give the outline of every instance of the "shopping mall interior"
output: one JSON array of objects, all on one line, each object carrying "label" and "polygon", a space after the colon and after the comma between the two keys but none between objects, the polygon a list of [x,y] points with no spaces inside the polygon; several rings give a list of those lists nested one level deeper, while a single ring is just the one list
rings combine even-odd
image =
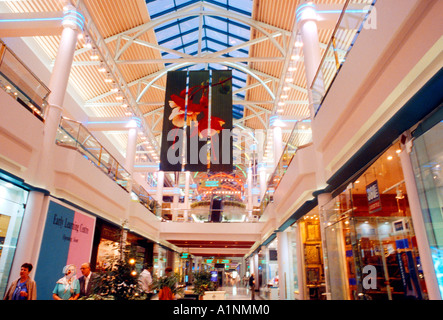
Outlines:
[{"label": "shopping mall interior", "polygon": [[[0,257],[0,294],[2,298],[22,279],[23,263],[31,263],[30,278],[37,284],[36,300],[53,300],[58,283],[72,264],[79,279],[87,262],[94,274],[118,277],[124,285],[137,282],[147,264],[155,281],[167,278],[171,269],[175,280],[174,299],[239,300],[441,300],[443,295],[443,70],[443,1],[437,0],[6,0],[0,2]],[[90,300],[122,294],[100,277],[103,288],[87,296]],[[125,299],[142,299],[140,291],[125,289]],[[160,285],[151,298],[161,300],[164,295]]]}]

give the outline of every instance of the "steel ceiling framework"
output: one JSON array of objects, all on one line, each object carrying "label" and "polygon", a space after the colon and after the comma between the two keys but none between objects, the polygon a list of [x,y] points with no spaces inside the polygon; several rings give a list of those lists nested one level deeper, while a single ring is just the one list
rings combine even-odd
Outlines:
[{"label": "steel ceiling framework", "polygon": [[[164,87],[156,84],[168,71],[190,69],[197,65],[205,64],[204,68],[211,69],[211,64],[215,64],[226,68],[230,68],[239,75],[234,80],[234,112],[235,124],[244,124],[246,120],[257,117],[265,129],[269,129],[269,117],[275,108],[281,89],[284,84],[285,73],[279,78],[249,67],[248,62],[283,62],[287,65],[290,59],[294,37],[292,32],[250,18],[251,13],[229,5],[224,6],[220,3],[215,1],[190,1],[151,16],[152,20],[146,23],[124,31],[101,40],[105,45],[116,40],[117,46],[115,55],[111,56],[109,50],[105,47],[106,62],[111,65],[111,70],[117,70],[120,65],[164,63],[165,67],[160,71],[150,74],[131,82],[115,81],[121,85],[121,92],[130,93],[129,88],[137,86],[137,95],[126,99],[133,102],[134,115],[144,118],[154,114],[161,115],[163,110],[164,102],[160,101],[148,104],[160,106],[155,110],[141,114],[138,107],[145,103],[140,101],[151,86],[164,91]],[[191,32],[177,34],[155,44],[139,39],[142,35],[151,30],[157,32],[165,30],[191,20],[198,20],[198,28],[192,28],[192,33],[198,34],[198,50],[190,53],[185,53],[186,45],[180,47],[170,48],[163,44],[182,37]],[[214,17],[224,23],[247,29],[253,28],[263,35],[252,40],[249,40],[228,32],[218,30],[204,23],[204,18]],[[132,45],[139,45],[158,50],[162,54],[162,59],[148,59],[130,60],[122,59],[122,55]],[[277,49],[280,55],[276,57],[249,57],[247,48],[263,41],[267,41]],[[269,100],[263,101],[249,101],[245,99],[247,91],[261,85],[269,95]],[[204,35],[209,30],[217,32],[224,36],[234,38],[241,43],[234,45],[219,42]],[[114,93],[106,92],[85,102],[85,107],[104,106],[113,106],[117,103],[102,103],[97,101]],[[99,61],[76,61],[73,66],[99,65]],[[306,92],[306,88],[290,83],[291,89]],[[258,82],[247,85],[247,76],[254,78]],[[86,28],[88,32],[94,23],[88,18]],[[76,51],[76,55],[86,52],[91,48],[83,48]],[[214,44],[226,47],[220,50],[216,50],[210,45]],[[83,12],[86,8],[81,0],[77,4]],[[252,112],[247,116],[243,116],[244,107]],[[272,105],[272,109],[265,108],[261,105]],[[282,37],[282,45],[275,39]],[[153,132],[148,132],[148,136],[154,137]],[[156,1],[147,1],[148,5]],[[307,101],[296,101],[300,103],[307,103]],[[239,51],[244,56],[239,56]]]}]

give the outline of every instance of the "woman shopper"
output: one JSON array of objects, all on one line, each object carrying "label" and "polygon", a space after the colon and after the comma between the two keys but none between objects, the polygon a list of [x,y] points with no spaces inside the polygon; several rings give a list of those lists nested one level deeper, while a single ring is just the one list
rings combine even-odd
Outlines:
[{"label": "woman shopper", "polygon": [[56,283],[55,287],[53,291],[53,300],[78,300],[80,293],[80,285],[78,279],[75,277],[76,273],[76,267],[71,264],[63,268],[64,277],[60,278]]},{"label": "woman shopper", "polygon": [[25,263],[21,266],[20,273],[20,278],[12,282],[9,288],[4,297],[4,300],[36,300],[37,292],[36,285],[35,281],[30,278],[29,275],[33,267],[31,263]]}]

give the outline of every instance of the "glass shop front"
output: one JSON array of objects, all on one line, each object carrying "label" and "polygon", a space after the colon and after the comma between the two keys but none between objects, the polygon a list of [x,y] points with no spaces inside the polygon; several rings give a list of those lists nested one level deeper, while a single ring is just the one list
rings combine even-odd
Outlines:
[{"label": "glass shop front", "polygon": [[436,113],[415,130],[412,152],[410,154],[412,164],[421,206],[423,218],[426,228],[427,237],[431,251],[432,258],[436,277],[438,284],[440,295],[443,296],[443,177],[442,173],[443,163],[443,150],[442,146],[443,128],[443,110],[441,107]]},{"label": "glass shop front", "polygon": [[0,298],[4,295],[8,281],[19,235],[20,228],[22,223],[25,208],[28,198],[28,191],[25,190],[4,180],[0,180]]},{"label": "glass shop front", "polygon": [[414,231],[399,153],[401,151],[398,143],[393,145],[383,154],[362,174],[340,194],[330,201],[322,213],[326,221],[325,234],[327,249],[327,261],[331,300],[380,300],[427,299],[426,288]]}]

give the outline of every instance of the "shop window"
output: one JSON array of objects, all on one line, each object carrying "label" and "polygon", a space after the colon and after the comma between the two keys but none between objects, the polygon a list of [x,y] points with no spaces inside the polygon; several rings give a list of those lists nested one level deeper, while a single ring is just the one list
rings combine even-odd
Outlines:
[{"label": "shop window", "polygon": [[307,299],[312,300],[323,300],[326,298],[325,294],[325,278],[324,271],[323,252],[322,248],[320,226],[318,213],[318,209],[316,208],[305,215],[303,219],[299,222],[299,226],[302,240],[302,244],[304,256],[304,274],[307,292],[306,293]]},{"label": "shop window", "polygon": [[2,180],[0,180],[0,296],[3,297],[8,281],[15,252],[24,212],[24,208],[28,197],[28,192],[20,188]]},{"label": "shop window", "polygon": [[382,155],[357,179],[344,191],[329,203],[323,214],[327,217],[327,226],[325,232],[327,246],[328,274],[332,299],[360,299],[383,300],[426,299],[426,288],[409,207],[408,198],[404,182],[404,178],[398,153],[398,145],[394,145]]},{"label": "shop window", "polygon": [[413,140],[413,148],[410,155],[413,166],[416,179],[416,184],[420,199],[420,203],[424,220],[435,271],[441,296],[443,296],[443,230],[442,226],[443,220],[443,176],[442,172],[443,164],[443,150],[441,141],[443,134],[443,125],[440,112],[440,117],[431,119],[436,124],[420,136]]},{"label": "shop window", "polygon": [[291,226],[290,238],[290,248],[292,263],[292,275],[293,279],[292,288],[293,293],[298,295],[299,293],[299,289],[298,270],[298,257],[297,259],[298,246],[297,248],[298,240],[297,242],[298,237],[297,226]]}]

